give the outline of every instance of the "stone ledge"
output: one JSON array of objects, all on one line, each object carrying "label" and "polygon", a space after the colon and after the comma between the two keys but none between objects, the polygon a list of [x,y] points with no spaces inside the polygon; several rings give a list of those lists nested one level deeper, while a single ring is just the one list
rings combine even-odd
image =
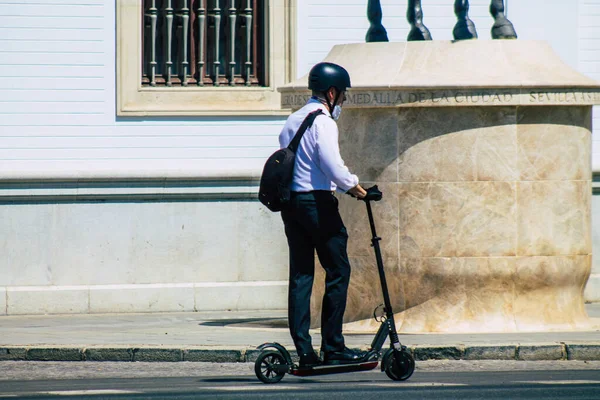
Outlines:
[{"label": "stone ledge", "polygon": [[[254,362],[261,351],[253,348],[171,347],[87,347],[9,346],[1,346],[0,351],[0,361],[69,361],[166,362],[213,362],[220,363],[243,362]],[[445,346],[429,345],[408,346],[416,361],[435,360],[509,360],[532,361],[571,360],[600,361],[600,342],[571,344],[553,343],[528,344],[524,345],[512,344],[486,345],[449,345]],[[297,363],[298,357],[296,351],[290,351],[293,360]]]},{"label": "stone ledge", "polygon": [[232,363],[233,362],[244,362],[246,353],[242,350],[218,349],[187,349],[183,351],[183,361],[196,362]]},{"label": "stone ledge", "polygon": [[0,347],[0,361],[8,361],[27,360],[27,349],[23,347]]},{"label": "stone ledge", "polygon": [[530,361],[555,360],[565,360],[567,357],[567,352],[564,344],[549,344],[545,345],[541,344],[542,345],[519,345],[517,348],[517,360]]},{"label": "stone ledge", "polygon": [[[61,180],[45,181],[41,178],[37,180],[25,177],[19,180],[20,176],[7,176],[0,174],[0,178],[12,180],[0,186],[0,199],[7,201],[29,201],[33,198],[40,200],[73,201],[101,200],[162,199],[166,200],[173,199],[255,199],[258,193],[259,183],[259,178],[254,177],[257,171],[249,171],[246,177],[228,177],[225,172],[223,178],[213,177],[194,179],[182,177],[176,178],[117,179],[109,180],[105,178],[92,176],[85,179],[70,179],[66,177]],[[241,175],[240,171],[235,175]]]},{"label": "stone ledge", "polygon": [[486,346],[465,346],[464,359],[467,360],[514,360],[516,357],[517,349],[517,345],[492,345]]},{"label": "stone ledge", "polygon": [[[219,299],[221,306],[235,310],[276,309],[285,298],[288,281],[224,281],[218,282],[169,283],[50,286],[11,286],[7,288],[8,296],[8,315],[71,314],[126,313],[147,312],[149,303],[153,301],[152,312],[177,312],[210,311],[214,309],[214,304],[206,299]],[[255,294],[260,287],[259,295]],[[209,291],[212,297],[206,295]],[[238,296],[244,300],[239,301]]]},{"label": "stone ledge", "polygon": [[128,348],[89,348],[84,350],[84,356],[86,361],[134,361],[134,349]]},{"label": "stone ledge", "polygon": [[133,361],[140,362],[173,362],[184,361],[183,350],[178,348],[134,348],[133,351]]},{"label": "stone ledge", "polygon": [[457,360],[464,359],[465,353],[465,346],[461,345],[453,346],[436,346],[418,345],[409,347],[416,361],[435,360]]},{"label": "stone ledge", "polygon": [[572,360],[591,361],[600,360],[600,341],[595,343],[577,344],[566,344],[566,351],[568,360]]},{"label": "stone ledge", "polygon": [[34,348],[27,348],[26,359],[30,361],[84,361],[84,349],[72,347],[38,347]]}]

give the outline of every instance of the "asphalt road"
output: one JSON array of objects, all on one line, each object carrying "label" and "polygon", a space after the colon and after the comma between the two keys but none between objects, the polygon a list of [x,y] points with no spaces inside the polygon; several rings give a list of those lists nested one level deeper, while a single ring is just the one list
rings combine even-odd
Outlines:
[{"label": "asphalt road", "polygon": [[392,398],[426,399],[600,399],[600,363],[556,362],[552,363],[496,362],[467,363],[463,362],[423,363],[407,382],[390,381],[385,374],[377,371],[306,378],[287,376],[278,384],[267,385],[259,382],[254,376],[249,365],[234,364],[215,366],[208,365],[200,366],[189,363],[163,363],[151,366],[138,363],[0,363],[0,398],[40,399],[65,397],[69,399],[270,399],[381,399],[383,395]]}]

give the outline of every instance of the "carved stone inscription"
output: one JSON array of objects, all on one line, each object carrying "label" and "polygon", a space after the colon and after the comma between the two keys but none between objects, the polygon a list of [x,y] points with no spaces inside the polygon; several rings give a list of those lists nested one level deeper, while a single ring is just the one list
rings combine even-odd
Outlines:
[{"label": "carved stone inscription", "polygon": [[531,91],[529,94],[529,103],[540,104],[553,104],[557,103],[566,104],[572,103],[573,104],[579,104],[583,103],[588,104],[599,104],[600,100],[600,92],[566,91],[555,91],[551,92],[545,91]]},{"label": "carved stone inscription", "polygon": [[468,104],[489,103],[510,103],[513,99],[513,95],[511,92],[493,91],[463,92],[459,91],[449,90],[448,91],[388,92],[357,93],[348,95],[347,105],[390,106],[418,104],[426,105],[451,105],[464,103]]},{"label": "carved stone inscription", "polygon": [[[600,104],[600,92],[554,90],[548,91],[538,90],[500,89],[449,89],[447,90],[415,91],[394,90],[384,91],[350,91],[347,95],[347,100],[344,104],[345,107],[378,107],[443,106],[499,106],[527,104]],[[301,108],[310,98],[309,94],[296,93],[282,93],[282,107]]]}]

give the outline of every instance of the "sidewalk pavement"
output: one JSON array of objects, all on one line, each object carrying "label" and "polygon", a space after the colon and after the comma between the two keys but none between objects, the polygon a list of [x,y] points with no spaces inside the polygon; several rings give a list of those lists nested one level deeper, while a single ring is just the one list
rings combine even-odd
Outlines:
[{"label": "sidewalk pavement", "polygon": [[[52,315],[46,316],[0,316],[0,360],[63,361],[138,361],[253,362],[259,353],[255,347],[265,342],[279,342],[291,351],[293,347],[287,326],[285,309],[280,311],[119,314]],[[586,308],[595,328],[589,331],[472,334],[401,334],[399,340],[413,352],[416,360],[439,359],[496,360],[600,360],[600,304],[587,304]],[[373,335],[345,334],[347,347],[365,349],[370,345]],[[313,333],[313,343],[318,346],[320,339],[318,330]]]}]

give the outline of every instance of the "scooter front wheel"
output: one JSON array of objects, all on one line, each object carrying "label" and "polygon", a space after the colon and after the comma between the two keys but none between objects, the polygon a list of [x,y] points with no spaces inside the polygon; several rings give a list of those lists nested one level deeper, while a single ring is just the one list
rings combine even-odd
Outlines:
[{"label": "scooter front wheel", "polygon": [[265,350],[260,353],[255,363],[255,373],[258,379],[267,384],[276,383],[281,381],[288,369],[284,356],[280,352],[272,350]]},{"label": "scooter front wheel", "polygon": [[384,355],[382,360],[384,369],[387,376],[392,380],[399,381],[407,380],[413,373],[415,368],[415,362],[413,357],[408,350],[402,349],[399,353],[395,353],[393,349],[388,349]]}]

